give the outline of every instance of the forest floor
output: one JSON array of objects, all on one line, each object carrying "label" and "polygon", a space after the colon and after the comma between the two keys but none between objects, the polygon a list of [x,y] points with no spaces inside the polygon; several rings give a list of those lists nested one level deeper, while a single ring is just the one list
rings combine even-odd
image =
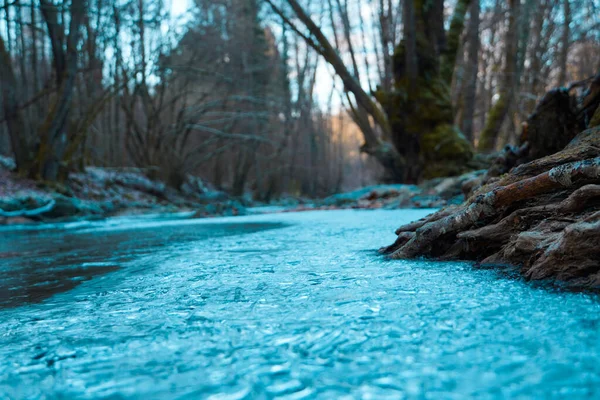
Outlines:
[{"label": "forest floor", "polygon": [[199,179],[190,176],[180,190],[173,189],[161,182],[152,180],[136,169],[122,169],[116,170],[93,167],[87,168],[85,172],[71,174],[68,180],[61,184],[40,183],[20,177],[10,170],[14,167],[11,159],[1,158],[0,163],[0,225],[17,224],[28,224],[87,219],[99,219],[112,216],[137,214],[160,213],[164,214],[187,211],[195,218],[246,215],[249,207],[263,212],[291,212],[317,210],[348,209],[438,208],[450,204],[458,204],[465,200],[461,189],[464,183],[482,172],[476,172],[458,177],[432,180],[419,185],[376,185],[338,194],[322,199],[310,200],[290,197],[270,204],[279,207],[267,207],[250,199],[236,199],[211,187]]}]

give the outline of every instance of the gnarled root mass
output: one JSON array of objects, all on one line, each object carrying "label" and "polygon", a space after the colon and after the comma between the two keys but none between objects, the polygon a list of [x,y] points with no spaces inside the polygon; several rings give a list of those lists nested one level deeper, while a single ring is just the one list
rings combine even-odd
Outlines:
[{"label": "gnarled root mass", "polygon": [[531,279],[549,279],[563,281],[578,287],[600,288],[600,126],[586,130],[578,135],[561,151],[516,166],[502,176],[487,177],[480,187],[472,185],[467,189],[474,191],[463,205],[448,207],[423,219],[399,228],[396,232],[398,237],[394,244],[380,251],[398,259],[425,257],[443,260],[473,260],[483,264],[519,266],[525,277]]}]

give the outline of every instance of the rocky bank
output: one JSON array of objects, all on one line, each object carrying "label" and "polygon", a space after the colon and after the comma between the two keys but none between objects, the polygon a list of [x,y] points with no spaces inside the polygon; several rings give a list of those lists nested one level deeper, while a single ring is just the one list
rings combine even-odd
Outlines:
[{"label": "rocky bank", "polygon": [[125,214],[150,213],[167,213],[187,210],[193,212],[195,217],[224,216],[245,214],[247,208],[239,201],[231,198],[226,194],[212,188],[197,178],[189,176],[180,190],[173,189],[161,182],[154,181],[146,177],[141,171],[134,169],[123,169],[115,170],[93,167],[87,168],[85,172],[71,174],[66,182],[57,184],[35,182],[18,176],[12,170],[14,166],[11,159],[1,158],[0,163],[0,225],[13,224],[25,224],[101,218]]}]

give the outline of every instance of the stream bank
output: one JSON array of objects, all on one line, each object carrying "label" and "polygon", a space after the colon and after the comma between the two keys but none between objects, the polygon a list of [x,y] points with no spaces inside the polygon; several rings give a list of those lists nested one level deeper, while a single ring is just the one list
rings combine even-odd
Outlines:
[{"label": "stream bank", "polygon": [[169,213],[185,211],[193,211],[195,217],[244,215],[247,207],[242,201],[232,198],[225,193],[214,189],[197,178],[190,176],[178,191],[160,182],[151,180],[138,169],[123,169],[115,170],[93,167],[86,168],[84,173],[72,173],[65,183],[49,183],[37,182],[19,177],[10,170],[12,160],[5,159],[0,164],[0,225],[27,224],[81,220],[90,220],[122,215]]},{"label": "stream bank", "polygon": [[41,183],[19,177],[10,170],[15,167],[11,159],[0,158],[0,225],[14,225],[101,219],[114,216],[144,214],[162,214],[189,211],[194,218],[246,215],[250,212],[286,212],[345,209],[426,209],[461,203],[464,199],[463,187],[465,183],[482,175],[485,171],[476,171],[456,177],[432,179],[419,185],[391,184],[374,185],[330,196],[324,199],[311,199],[288,197],[269,204],[257,203],[248,196],[242,199],[230,197],[227,193],[215,189],[198,178],[189,175],[179,191],[171,188],[163,183],[149,179],[143,172],[137,169],[124,169],[114,170],[89,166],[84,173],[71,173],[66,182],[59,184]]}]

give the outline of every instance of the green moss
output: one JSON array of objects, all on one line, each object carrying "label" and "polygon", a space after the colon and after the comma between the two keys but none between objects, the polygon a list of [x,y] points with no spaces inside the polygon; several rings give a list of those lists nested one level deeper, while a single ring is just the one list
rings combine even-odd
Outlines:
[{"label": "green moss", "polygon": [[[473,156],[473,150],[471,144],[454,125],[454,112],[452,104],[450,85],[440,66],[440,57],[437,57],[427,38],[424,17],[427,13],[428,0],[414,0],[416,19],[416,45],[418,64],[418,73],[417,82],[409,81],[406,75],[406,44],[402,40],[396,48],[393,56],[395,81],[393,90],[387,94],[379,88],[374,95],[388,115],[393,137],[393,143],[401,155],[419,165],[410,169],[419,169],[421,178],[429,178],[459,174],[469,170],[466,166]],[[464,23],[464,9],[454,23],[454,31],[459,29],[455,26]],[[468,1],[460,0],[462,6],[466,7]]]},{"label": "green moss", "polygon": [[387,112],[393,131],[418,135],[424,132],[434,129],[437,125],[453,123],[453,112],[449,87],[440,79],[428,79],[420,78],[414,91],[409,90],[409,83],[407,79],[397,81],[395,89],[392,93],[376,93],[377,98]]},{"label": "green moss", "polygon": [[468,171],[467,164],[473,157],[473,149],[471,144],[453,123],[454,116],[449,88],[445,81],[439,75],[429,79],[421,77],[418,82],[414,91],[409,91],[409,83],[406,78],[396,81],[395,90],[389,94],[379,90],[374,94],[388,114],[393,133],[396,137],[395,142],[400,153],[408,138],[415,138],[419,143],[420,151],[419,158],[422,162],[422,178],[426,179],[461,174]]},{"label": "green moss", "polygon": [[460,131],[457,127],[451,124],[441,124],[434,129],[424,133],[421,137],[421,153],[425,162],[424,167],[423,178],[428,179],[461,174],[468,171],[467,163],[473,158],[473,151],[470,143]]},{"label": "green moss", "polygon": [[[435,75],[439,67],[439,59],[433,54],[433,50],[427,39],[423,36],[418,34],[416,39],[418,67],[418,72],[420,77],[430,77]],[[394,75],[396,78],[396,83],[406,75],[406,47],[405,42],[403,39],[395,49],[393,56]]]},{"label": "green moss", "polygon": [[484,128],[479,137],[478,148],[479,151],[493,151],[496,144],[498,133],[500,129],[500,125],[506,114],[508,104],[506,95],[502,94],[490,111]]},{"label": "green moss", "polygon": [[473,155],[471,147],[469,142],[456,126],[449,124],[444,124],[438,126],[433,130],[423,134],[421,138],[421,147],[425,158],[459,159],[462,161],[469,161]]}]

